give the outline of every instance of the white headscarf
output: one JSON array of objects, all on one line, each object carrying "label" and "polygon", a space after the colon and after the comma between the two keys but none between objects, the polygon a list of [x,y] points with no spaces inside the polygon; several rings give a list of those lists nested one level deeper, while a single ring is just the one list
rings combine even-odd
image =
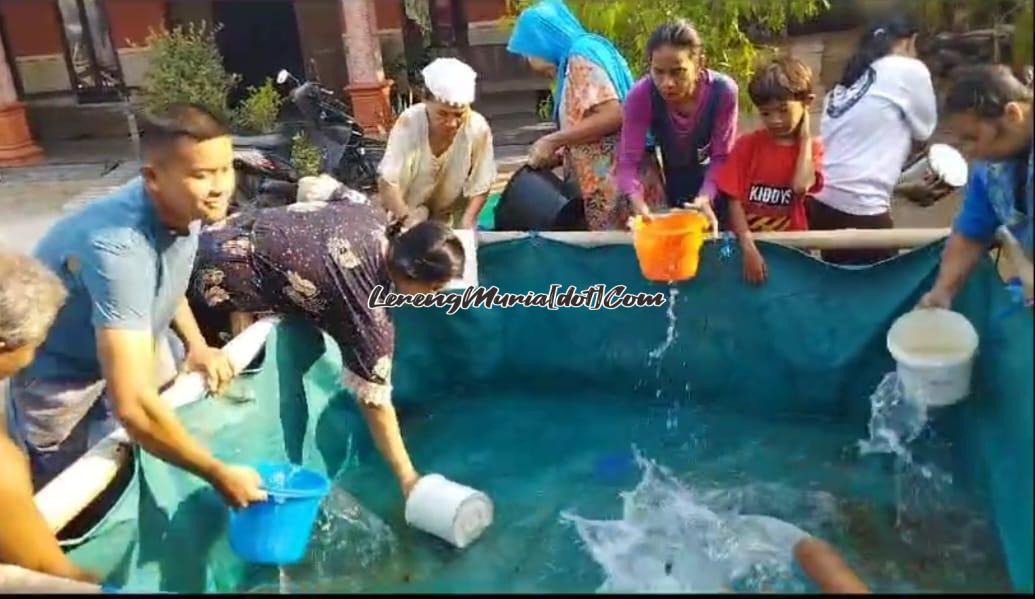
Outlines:
[{"label": "white headscarf", "polygon": [[425,85],[429,91],[438,101],[455,106],[466,106],[473,103],[475,96],[475,81],[477,77],[477,73],[465,63],[455,58],[437,58],[422,70]]}]

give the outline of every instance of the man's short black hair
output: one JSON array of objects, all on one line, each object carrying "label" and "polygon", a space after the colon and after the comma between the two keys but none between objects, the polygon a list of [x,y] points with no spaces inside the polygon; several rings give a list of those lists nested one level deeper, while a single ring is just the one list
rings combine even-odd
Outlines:
[{"label": "man's short black hair", "polygon": [[186,137],[199,142],[230,135],[230,131],[225,122],[201,105],[190,103],[173,103],[160,110],[144,114],[140,120],[141,145],[144,155],[148,156],[181,138]]},{"label": "man's short black hair", "polygon": [[945,113],[950,114],[970,112],[982,118],[995,119],[1002,117],[1005,113],[1007,104],[1014,102],[1032,103],[1032,89],[1017,79],[1007,66],[989,64],[959,68],[953,74],[953,84],[945,99]]}]

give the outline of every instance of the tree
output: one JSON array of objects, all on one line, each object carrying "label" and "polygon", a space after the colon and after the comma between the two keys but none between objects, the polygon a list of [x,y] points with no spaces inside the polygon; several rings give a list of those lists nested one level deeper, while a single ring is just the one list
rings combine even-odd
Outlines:
[{"label": "tree", "polygon": [[913,2],[916,17],[923,24],[925,32],[932,33],[948,30],[956,31],[989,28],[996,32],[1000,31],[1004,26],[1013,25],[1012,56],[1002,56],[998,36],[993,37],[994,50],[992,58],[993,62],[1010,62],[1016,67],[1032,64],[1032,26],[1033,4],[1032,0],[918,0]]},{"label": "tree", "polygon": [[[827,0],[610,0],[566,0],[569,6],[587,29],[612,40],[626,59],[635,77],[641,75],[647,67],[646,43],[653,30],[663,22],[679,17],[690,20],[702,36],[708,67],[726,73],[742,84],[749,79],[756,62],[774,49],[751,40],[747,30],[767,35],[783,33],[788,24],[810,18],[829,6]],[[525,7],[535,4],[536,0],[508,0],[511,15],[516,15]],[[741,85],[742,107],[751,107],[746,95],[746,85]]]}]

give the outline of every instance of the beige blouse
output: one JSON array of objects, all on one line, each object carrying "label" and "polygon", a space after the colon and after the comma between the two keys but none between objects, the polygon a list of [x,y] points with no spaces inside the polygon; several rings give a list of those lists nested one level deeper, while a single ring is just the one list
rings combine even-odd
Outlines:
[{"label": "beige blouse", "polygon": [[457,224],[470,198],[488,193],[497,175],[494,157],[491,131],[485,118],[472,110],[449,148],[438,157],[433,156],[429,143],[429,123],[425,105],[420,103],[410,107],[401,114],[390,132],[384,156],[379,167],[379,176],[399,189],[404,203],[411,208],[425,207],[430,218],[453,226]]}]

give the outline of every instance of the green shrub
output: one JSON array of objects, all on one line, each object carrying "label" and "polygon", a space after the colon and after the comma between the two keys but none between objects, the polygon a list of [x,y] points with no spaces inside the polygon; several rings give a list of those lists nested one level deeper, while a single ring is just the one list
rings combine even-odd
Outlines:
[{"label": "green shrub", "polygon": [[320,174],[322,158],[322,153],[319,147],[314,144],[310,141],[305,133],[300,131],[292,137],[291,160],[292,164],[297,171],[300,177],[309,176],[315,176]]},{"label": "green shrub", "polygon": [[149,66],[141,86],[141,98],[144,108],[149,111],[160,110],[172,103],[188,102],[201,105],[226,122],[232,122],[232,114],[228,106],[228,93],[237,85],[239,77],[225,71],[215,38],[216,30],[202,22],[198,27],[192,23],[185,26],[178,26],[170,30],[151,31],[146,41],[151,49]]},{"label": "green shrub", "polygon": [[271,78],[267,78],[260,87],[249,86],[248,91],[248,96],[239,106],[235,115],[237,125],[246,130],[262,134],[272,132],[275,128],[280,110],[284,101]]}]

